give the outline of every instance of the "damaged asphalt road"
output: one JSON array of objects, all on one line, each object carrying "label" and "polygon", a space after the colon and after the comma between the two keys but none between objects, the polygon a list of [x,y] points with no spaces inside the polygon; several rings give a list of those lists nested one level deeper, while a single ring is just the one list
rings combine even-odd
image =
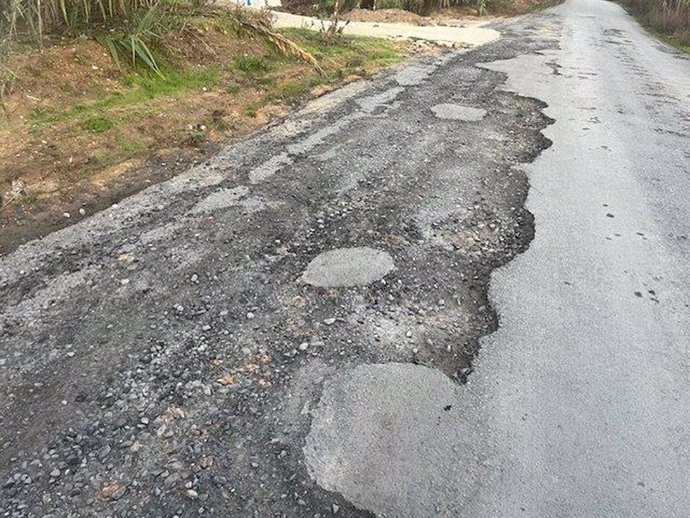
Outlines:
[{"label": "damaged asphalt road", "polygon": [[[633,92],[614,109],[601,103],[638,84],[600,56],[609,52],[617,65],[638,76],[649,60],[678,73],[669,82],[681,84],[688,63],[656,45],[615,5],[594,0],[571,0],[561,7],[498,26],[503,39],[469,52],[420,58],[385,76],[351,85],[311,102],[300,112],[173,180],[150,188],[85,221],[20,248],[0,260],[0,511],[10,517],[363,516],[676,516],[687,502],[687,373],[687,283],[677,258],[688,257],[686,224],[687,202],[666,194],[665,175],[680,178],[689,115],[670,86],[663,100],[647,75],[642,101]],[[641,172],[623,158],[634,134],[658,137],[643,158],[657,164]],[[580,134],[585,116],[587,130],[610,143],[594,145]],[[615,89],[601,90],[606,71],[619,76]],[[662,338],[663,362],[653,355],[652,336]],[[668,418],[668,441],[651,423]],[[621,338],[626,329],[639,340],[634,348]],[[638,45],[646,61],[638,62],[629,45]],[[680,149],[665,161],[659,149]]]},{"label": "damaged asphalt road", "polygon": [[505,29],[505,40],[466,54],[449,52],[419,59],[373,81],[353,84],[310,103],[298,114],[167,183],[155,186],[88,220],[18,249],[0,262],[1,310],[0,374],[2,395],[0,454],[0,502],[6,516],[331,516],[365,516],[341,495],[322,488],[311,478],[303,451],[324,379],[361,364],[400,362],[430,366],[459,383],[469,374],[478,338],[496,329],[496,317],[487,301],[488,273],[524,250],[532,236],[531,216],[523,208],[528,181],[517,165],[533,160],[549,142],[540,133],[550,122],[538,101],[500,91],[506,76],[476,65],[552,46],[524,23]]}]

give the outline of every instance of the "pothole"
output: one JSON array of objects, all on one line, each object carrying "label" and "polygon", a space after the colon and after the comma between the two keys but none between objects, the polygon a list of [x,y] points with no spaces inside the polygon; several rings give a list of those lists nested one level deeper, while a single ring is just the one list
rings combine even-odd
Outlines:
[{"label": "pothole", "polygon": [[313,415],[312,424],[303,450],[310,475],[326,490],[339,492],[349,501],[378,515],[405,518],[462,516],[462,502],[482,476],[482,469],[472,454],[478,439],[477,431],[472,429],[467,414],[473,410],[460,405],[459,387],[439,371],[428,367],[398,363],[359,366],[336,376],[325,384],[323,395]]},{"label": "pothole", "polygon": [[341,287],[366,285],[381,279],[395,268],[393,260],[389,254],[383,251],[367,247],[357,247],[332,250],[319,255],[310,262],[300,279],[304,283],[320,287]]},{"label": "pothole", "polygon": [[483,109],[459,105],[457,104],[439,104],[432,107],[431,109],[435,116],[442,119],[453,120],[457,120],[471,122],[477,122],[482,120],[486,116],[487,111]]}]

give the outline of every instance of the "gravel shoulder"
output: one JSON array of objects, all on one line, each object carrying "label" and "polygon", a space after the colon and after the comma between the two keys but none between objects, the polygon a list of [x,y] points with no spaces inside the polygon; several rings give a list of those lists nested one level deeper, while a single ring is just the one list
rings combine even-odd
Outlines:
[{"label": "gravel shoulder", "polygon": [[[23,246],[0,260],[0,508],[6,517],[73,516],[365,516],[370,515],[316,482],[307,468],[303,448],[325,382],[341,371],[364,364],[395,362],[437,369],[459,384],[470,374],[479,338],[495,330],[498,322],[486,296],[490,272],[525,250],[533,236],[532,217],[523,207],[529,184],[519,165],[531,161],[550,143],[540,132],[553,121],[542,114],[543,103],[502,90],[506,75],[476,65],[550,47],[528,18],[500,27],[503,39],[471,51],[416,59],[392,73],[351,85],[315,100],[298,113],[167,182],[155,186],[77,224]],[[328,266],[343,256],[351,261],[329,277]]]}]

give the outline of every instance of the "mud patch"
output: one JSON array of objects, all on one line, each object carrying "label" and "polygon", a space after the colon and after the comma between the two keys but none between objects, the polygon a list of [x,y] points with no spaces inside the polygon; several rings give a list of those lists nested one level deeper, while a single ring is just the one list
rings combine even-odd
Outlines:
[{"label": "mud patch", "polygon": [[477,122],[482,120],[486,116],[487,111],[483,109],[464,106],[456,104],[439,104],[432,107],[431,109],[435,116],[441,119],[465,121],[470,122]]},{"label": "mud patch", "polygon": [[393,261],[388,253],[367,247],[348,248],[329,251],[321,254],[311,261],[306,270],[300,278],[304,283],[320,287],[339,287],[367,285],[381,279],[395,268]]}]

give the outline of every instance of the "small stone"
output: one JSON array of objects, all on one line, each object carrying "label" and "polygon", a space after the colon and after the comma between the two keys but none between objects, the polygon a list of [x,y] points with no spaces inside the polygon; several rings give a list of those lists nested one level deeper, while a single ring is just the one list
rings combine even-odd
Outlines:
[{"label": "small stone", "polygon": [[172,487],[179,481],[180,477],[179,473],[173,473],[168,476],[164,479],[164,484],[166,488],[170,488]]},{"label": "small stone", "polygon": [[150,421],[149,418],[146,417],[142,417],[140,421],[141,421],[142,424],[147,425],[148,425]]},{"label": "small stone", "polygon": [[69,212],[65,212],[64,214],[63,212],[63,216],[65,219],[69,219],[71,216]]},{"label": "small stone", "polygon": [[86,214],[86,210],[84,208],[80,208],[79,210],[79,214],[82,216],[85,216]]},{"label": "small stone", "polygon": [[304,351],[308,350],[309,344],[310,343],[304,342],[299,345],[299,350]]},{"label": "small stone", "polygon": [[58,478],[59,477],[61,473],[59,469],[56,468],[50,472],[50,477],[54,478]]},{"label": "small stone", "polygon": [[246,318],[251,320],[252,319],[255,317],[254,313],[250,312],[249,311],[246,315]]},{"label": "small stone", "polygon": [[325,323],[323,324],[329,325],[329,326],[334,324],[336,322],[336,318],[328,318],[323,321]]},{"label": "small stone", "polygon": [[333,504],[332,507],[333,514],[337,514],[339,510],[339,506],[337,504]]}]

